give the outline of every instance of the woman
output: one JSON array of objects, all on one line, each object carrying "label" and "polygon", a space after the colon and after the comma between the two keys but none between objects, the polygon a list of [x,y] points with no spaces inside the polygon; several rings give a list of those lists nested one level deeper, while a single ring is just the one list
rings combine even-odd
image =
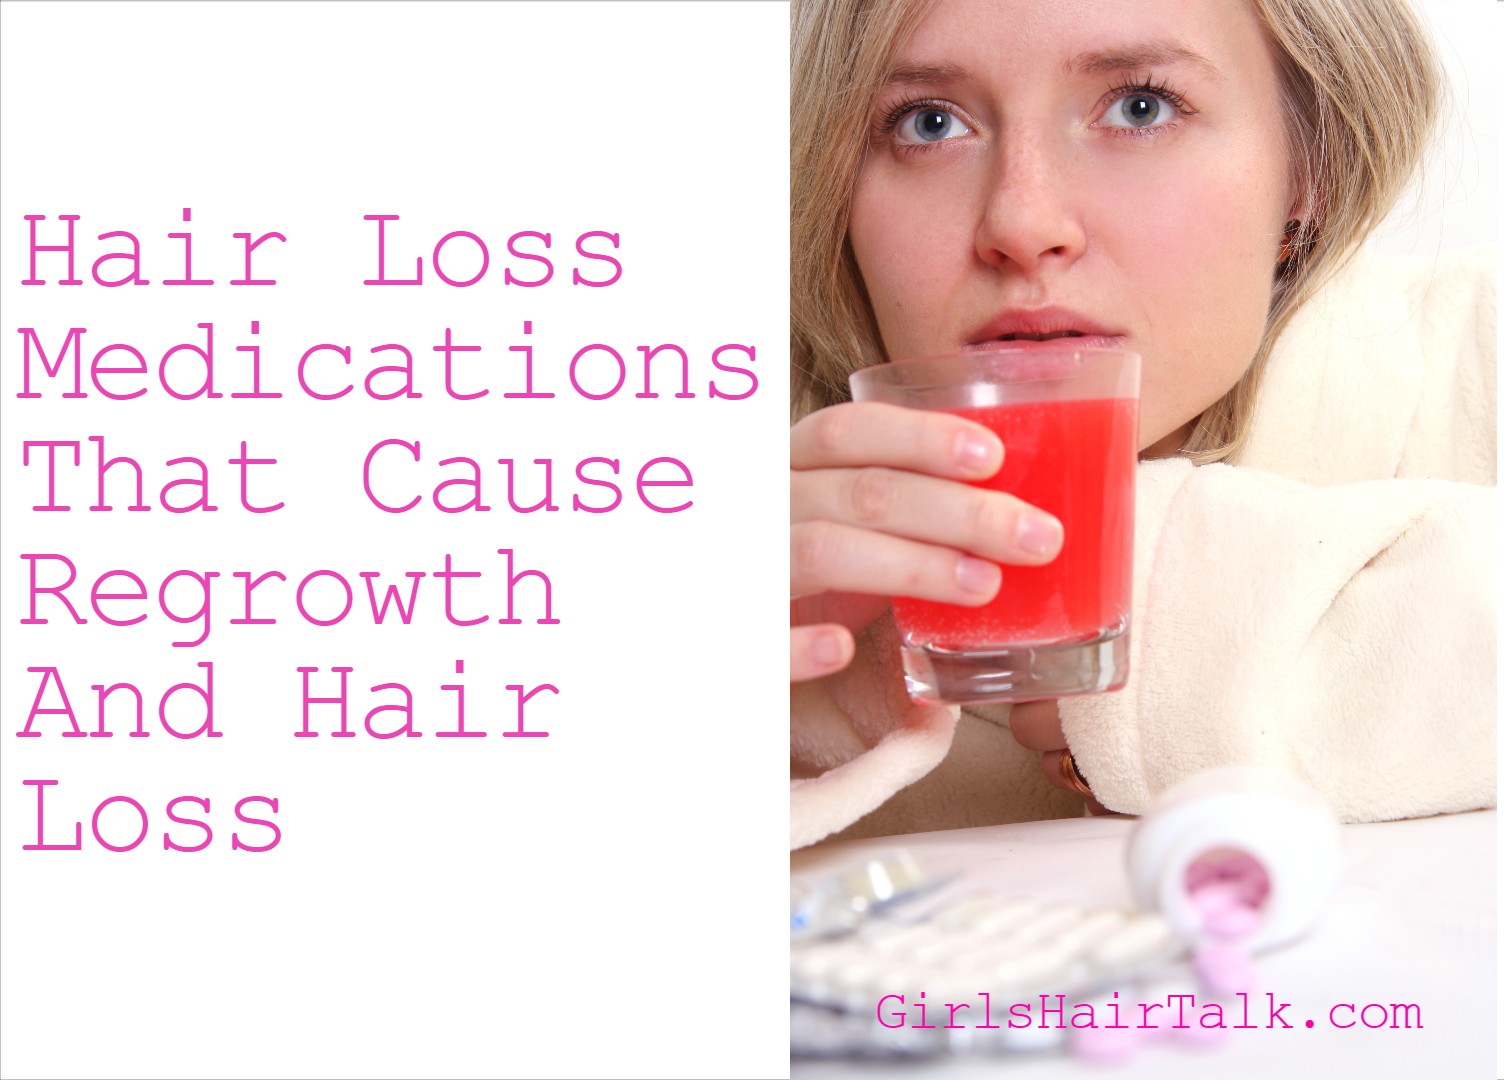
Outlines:
[{"label": "woman", "polygon": [[[1493,303],[1479,262],[1433,268],[1412,283],[1356,267],[1311,302],[1388,210],[1416,167],[1438,108],[1438,68],[1402,0],[1260,0],[1223,4],[1097,0],[796,0],[794,7],[793,293],[796,414],[792,435],[791,648],[795,845],[859,822],[858,835],[1078,814],[1084,793],[1112,811],[1140,812],[1158,790],[1201,768],[1235,761],[1274,764],[1308,778],[1346,818],[1369,821],[1493,805]],[[1144,355],[1132,676],[1125,692],[1002,708],[925,709],[903,697],[885,597],[896,594],[975,605],[1006,589],[1007,566],[1049,561],[1062,543],[1061,524],[1037,509],[963,483],[996,472],[1005,449],[987,431],[954,417],[845,402],[849,371],[886,360],[987,347],[1000,337],[1065,333],[1129,348]]]}]

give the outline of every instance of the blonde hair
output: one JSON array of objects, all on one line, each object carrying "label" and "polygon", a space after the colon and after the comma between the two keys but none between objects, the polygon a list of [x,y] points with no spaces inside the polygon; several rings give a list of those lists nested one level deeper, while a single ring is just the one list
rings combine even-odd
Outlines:
[{"label": "blonde hair", "polygon": [[[1183,450],[1200,462],[1234,459],[1245,435],[1269,352],[1295,312],[1343,265],[1398,199],[1422,158],[1441,107],[1441,69],[1424,31],[1404,0],[1250,0],[1275,49],[1295,182],[1305,191],[1306,214],[1289,240],[1289,256],[1274,268],[1269,309],[1262,340],[1240,382],[1198,418]],[[868,144],[871,108],[899,48],[926,14],[933,0],[793,0],[791,11],[791,310],[792,406],[795,417],[848,398],[847,380],[852,371],[885,360],[877,325],[846,236],[851,194]]]}]

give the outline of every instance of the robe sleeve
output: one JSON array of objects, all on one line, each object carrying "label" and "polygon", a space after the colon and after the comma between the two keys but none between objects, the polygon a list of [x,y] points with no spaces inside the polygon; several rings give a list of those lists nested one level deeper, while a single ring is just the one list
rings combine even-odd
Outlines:
[{"label": "robe sleeve", "polygon": [[1142,813],[1158,792],[1196,771],[1227,763],[1266,764],[1288,770],[1321,792],[1345,820],[1375,821],[1495,805],[1495,488],[1445,481],[1400,478],[1315,488],[1256,469],[1158,460],[1140,465],[1130,680],[1122,692],[1061,700],[1065,736],[1099,800],[1117,812]]}]

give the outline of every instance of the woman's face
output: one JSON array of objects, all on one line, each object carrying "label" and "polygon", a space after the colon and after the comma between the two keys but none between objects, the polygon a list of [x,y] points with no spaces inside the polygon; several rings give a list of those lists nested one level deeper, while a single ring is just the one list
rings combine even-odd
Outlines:
[{"label": "woman's face", "polygon": [[1093,343],[1126,347],[1144,356],[1140,443],[1153,454],[1178,450],[1191,421],[1226,392],[1247,369],[1261,337],[1285,221],[1301,215],[1292,178],[1273,54],[1252,11],[1229,0],[939,0],[898,57],[895,76],[878,96],[871,147],[860,170],[851,208],[850,239],[889,356],[894,359],[995,347],[1013,335],[1078,334]]}]

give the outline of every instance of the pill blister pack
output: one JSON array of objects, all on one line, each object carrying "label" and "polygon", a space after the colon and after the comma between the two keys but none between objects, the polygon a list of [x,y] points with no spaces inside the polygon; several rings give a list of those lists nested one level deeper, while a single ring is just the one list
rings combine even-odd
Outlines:
[{"label": "pill blister pack", "polygon": [[1128,909],[1083,907],[1034,899],[974,894],[927,905],[928,910],[912,913],[890,903],[846,933],[797,939],[790,948],[791,1049],[795,1056],[928,1056],[937,1054],[1035,1052],[1064,1048],[1070,1032],[1065,1021],[1082,1002],[1104,1015],[1126,1010],[1151,983],[1156,994],[1189,981],[1185,944],[1163,917]]},{"label": "pill blister pack", "polygon": [[1255,955],[1296,941],[1318,922],[1335,888],[1341,860],[1338,819],[1314,792],[1286,774],[1248,767],[1227,767],[1194,775],[1163,794],[1127,837],[1125,865],[1136,907],[1091,907],[1003,893],[959,894],[960,885],[929,877],[903,849],[872,856],[837,873],[794,881],[791,900],[791,1049],[794,1056],[902,1056],[1061,1050],[1098,1060],[1119,1060],[1147,1041],[1164,1038],[1201,1043],[1221,1038],[1223,1008],[1246,1013],[1257,982]]}]

